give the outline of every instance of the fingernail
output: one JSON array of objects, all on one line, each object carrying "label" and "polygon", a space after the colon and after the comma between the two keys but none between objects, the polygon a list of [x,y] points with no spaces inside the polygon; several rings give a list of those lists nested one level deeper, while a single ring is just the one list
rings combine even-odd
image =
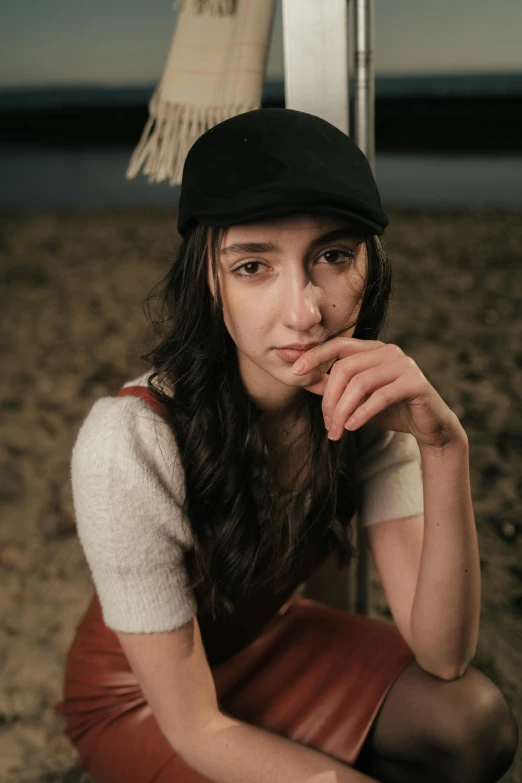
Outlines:
[{"label": "fingernail", "polygon": [[338,429],[335,425],[330,428],[328,435],[328,439],[334,440],[338,439],[338,438],[340,434]]},{"label": "fingernail", "polygon": [[293,364],[292,371],[295,373],[299,373],[304,367],[306,365],[306,361],[302,359],[298,359],[294,365]]}]

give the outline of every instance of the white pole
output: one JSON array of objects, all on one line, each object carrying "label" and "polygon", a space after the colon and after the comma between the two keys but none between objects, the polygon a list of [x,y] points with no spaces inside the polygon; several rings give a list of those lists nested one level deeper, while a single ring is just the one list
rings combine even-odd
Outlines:
[{"label": "white pole", "polygon": [[348,134],[349,113],[348,98],[347,0],[282,0],[283,22],[284,76],[286,97],[285,106],[321,117]]},{"label": "white pole", "polygon": [[[349,102],[349,40],[348,12],[349,0],[283,0],[283,34],[286,107],[303,111],[322,117],[349,135],[350,131]],[[374,23],[374,0],[354,0],[354,34],[355,54],[353,139],[365,154],[375,177],[375,122]],[[370,575],[368,546],[358,519],[357,543],[359,555],[355,574],[353,568],[342,572],[344,581],[340,581],[339,590],[346,597],[345,609],[367,615],[369,611]]]},{"label": "white pole", "polygon": [[[285,99],[286,108],[303,111],[325,119],[348,135],[350,128],[349,105],[349,57],[348,0],[282,0],[283,28]],[[329,584],[330,595],[334,594],[333,606],[351,612],[356,611],[356,604],[360,602],[357,595],[357,575],[355,565],[347,569],[339,570],[334,584]],[[307,593],[305,585],[305,594],[314,599],[313,589]]]}]

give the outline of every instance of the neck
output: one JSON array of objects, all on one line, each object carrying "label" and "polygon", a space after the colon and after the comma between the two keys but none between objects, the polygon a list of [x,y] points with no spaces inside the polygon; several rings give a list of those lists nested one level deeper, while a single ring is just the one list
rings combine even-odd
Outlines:
[{"label": "neck", "polygon": [[263,431],[269,447],[274,448],[287,446],[302,434],[303,430],[304,420],[302,413],[302,409],[294,407],[288,409],[266,412],[263,415]]},{"label": "neck", "polygon": [[300,420],[302,413],[302,405],[296,405],[294,400],[292,403],[276,409],[264,410],[263,413],[263,421],[268,428],[273,429],[282,429],[292,427]]}]

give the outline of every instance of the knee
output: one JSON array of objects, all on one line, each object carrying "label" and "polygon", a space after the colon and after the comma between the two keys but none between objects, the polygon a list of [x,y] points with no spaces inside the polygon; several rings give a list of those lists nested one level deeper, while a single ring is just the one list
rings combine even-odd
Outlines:
[{"label": "knee", "polygon": [[451,704],[450,715],[441,736],[437,737],[439,747],[450,758],[456,760],[463,773],[476,767],[482,771],[478,777],[486,783],[498,780],[510,767],[514,759],[518,745],[518,726],[512,711],[500,689],[478,668],[471,665],[459,681],[461,686],[458,700]]}]

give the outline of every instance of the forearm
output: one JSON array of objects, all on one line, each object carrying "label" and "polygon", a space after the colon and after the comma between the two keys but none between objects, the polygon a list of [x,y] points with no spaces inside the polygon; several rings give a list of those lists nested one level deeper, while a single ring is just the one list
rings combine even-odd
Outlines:
[{"label": "forearm", "polygon": [[349,766],[314,749],[274,733],[235,719],[227,715],[221,713],[199,735],[184,741],[180,752],[186,764],[213,783],[368,783],[376,780],[361,773]]},{"label": "forearm", "polygon": [[469,464],[469,444],[464,432],[459,442],[441,453],[421,450],[424,500],[424,533],[422,553],[411,618],[411,630],[413,650],[420,665],[436,675],[453,677],[461,675],[476,652],[479,632],[481,601],[481,582],[479,549],[471,495]]}]

